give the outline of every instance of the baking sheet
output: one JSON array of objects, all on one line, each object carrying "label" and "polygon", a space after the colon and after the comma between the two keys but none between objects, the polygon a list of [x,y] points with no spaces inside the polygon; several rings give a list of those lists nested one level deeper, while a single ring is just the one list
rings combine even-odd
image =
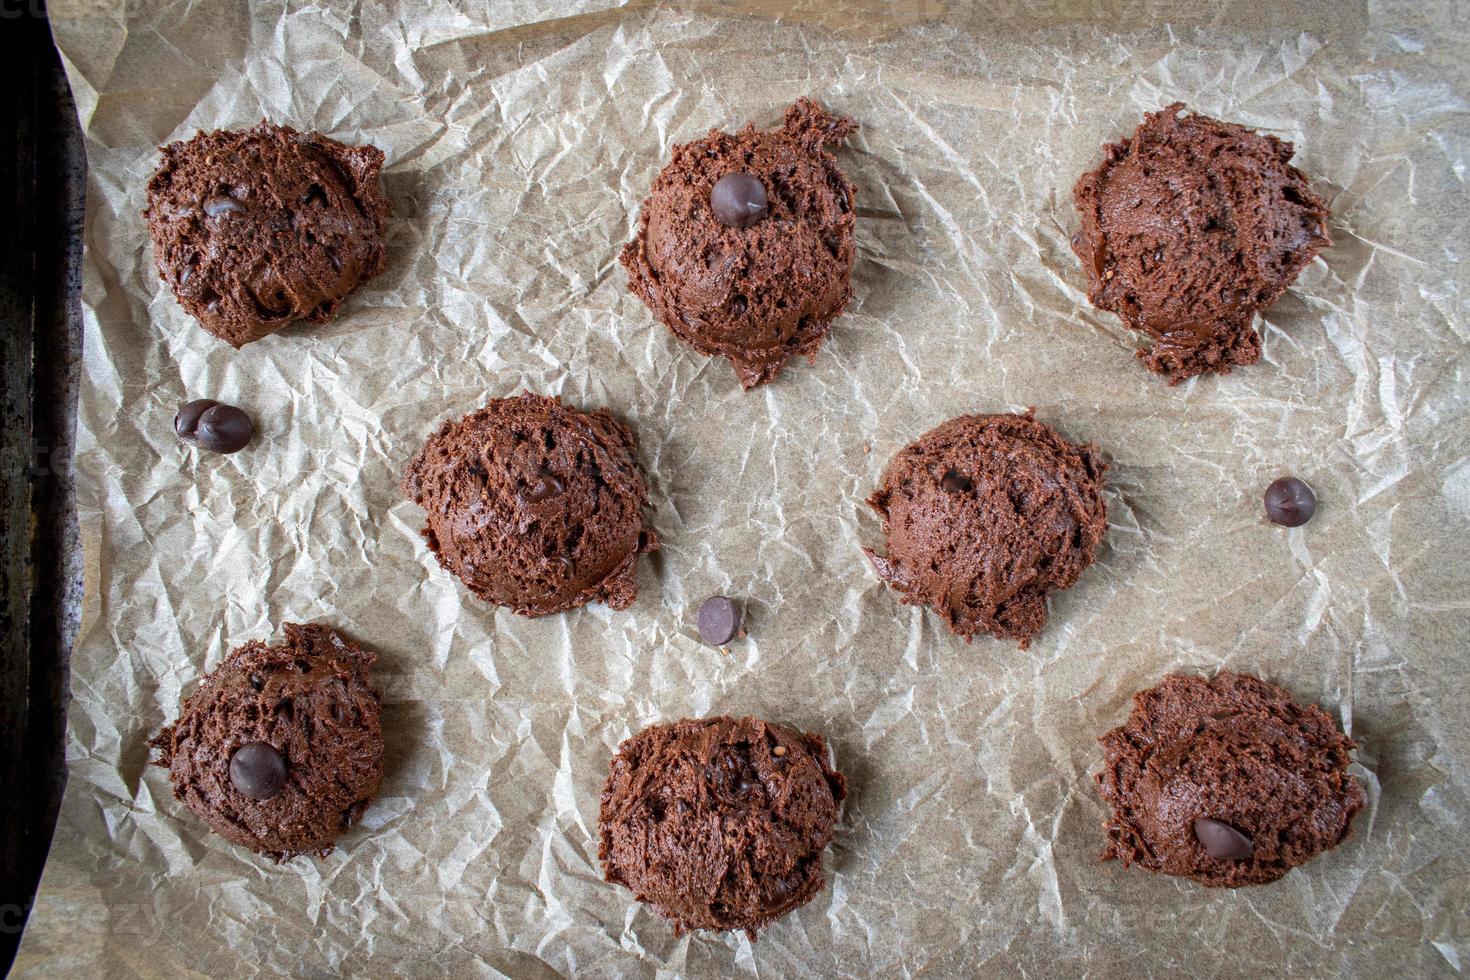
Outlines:
[{"label": "baking sheet", "polygon": [[[86,133],[90,167],[85,280],[85,373],[77,435],[78,511],[88,550],[87,607],[73,662],[67,799],[16,975],[513,975],[1386,975],[1458,973],[1470,957],[1467,773],[1470,478],[1464,266],[1470,136],[1463,4],[1211,3],[726,3],[699,8],[538,2],[343,5],[62,0],[50,8]],[[1266,316],[1261,364],[1174,388],[1142,370],[1115,318],[1089,309],[1070,240],[1072,181],[1147,112],[1175,101],[1294,140],[1300,165],[1331,204],[1334,245]],[[863,125],[839,160],[860,190],[855,299],[817,359],[746,395],[728,367],[679,345],[627,291],[615,257],[671,145],[750,120],[769,126],[803,93]],[[1095,737],[1125,718],[1131,693],[1168,671],[1253,670],[1330,709],[1354,738],[1370,804],[1352,841],[1272,886],[1229,893],[1102,864]],[[599,878],[595,818],[607,761],[618,741],[650,722],[719,712],[760,715],[824,734],[852,788],[824,894],[761,936],[684,935]],[[395,490],[404,465],[438,421],[525,387],[613,410],[637,431],[664,550],[640,567],[638,604],[528,621],[481,605],[438,568],[416,533],[422,515]],[[192,325],[156,277],[140,211],[159,143],[264,117],[386,150],[391,264],[326,327],[295,327],[236,353]],[[1097,442],[1111,462],[1106,547],[1028,651],[987,639],[967,645],[880,585],[859,551],[881,537],[862,501],[897,448],[952,414],[1031,407],[1073,439]],[[277,866],[225,844],[178,804],[143,744],[231,646],[315,618],[334,623],[379,652],[388,746],[382,795],[333,856]],[[197,455],[171,435],[176,404],[206,394],[247,406],[262,435],[238,456]],[[1323,501],[1312,524],[1289,532],[1262,521],[1259,491],[1283,472],[1307,477]],[[724,655],[697,641],[693,609],[714,591],[744,598],[751,636]]]}]

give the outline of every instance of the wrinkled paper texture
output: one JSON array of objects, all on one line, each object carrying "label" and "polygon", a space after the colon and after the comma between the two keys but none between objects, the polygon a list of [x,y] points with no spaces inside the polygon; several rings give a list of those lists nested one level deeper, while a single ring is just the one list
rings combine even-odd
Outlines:
[{"label": "wrinkled paper texture", "polygon": [[[55,31],[80,108],[90,162],[77,486],[89,568],[83,633],[73,659],[66,800],[17,975],[410,976],[1449,975],[1470,965],[1468,771],[1470,461],[1466,296],[1469,7],[1453,4],[1089,2],[730,3],[692,9],[604,3],[311,4],[66,0],[52,4]],[[1299,165],[1331,204],[1334,244],[1264,318],[1261,363],[1171,389],[1134,361],[1135,337],[1086,303],[1070,188],[1110,142],[1171,101],[1293,140]],[[863,126],[838,159],[860,190],[855,298],[817,358],[746,394],[728,367],[681,346],[628,292],[616,257],[672,145],[751,120],[769,127],[804,93]],[[1226,892],[1103,863],[1096,737],[1125,719],[1133,692],[1170,672],[1224,669],[1256,672],[1327,708],[1360,744],[1356,768],[1371,800],[1350,842],[1269,887]],[[825,735],[852,789],[822,895],[760,936],[685,935],[600,878],[595,823],[607,763],[618,742],[649,723],[716,713],[755,714]],[[622,614],[597,606],[532,622],[485,606],[439,568],[418,535],[422,514],[396,490],[405,463],[439,421],[525,388],[612,410],[637,432],[664,550],[639,566],[640,600]],[[141,211],[158,144],[263,118],[386,150],[390,265],[323,327],[298,326],[235,352],[194,325],[157,278]],[[1028,651],[985,638],[968,645],[879,583],[859,550],[882,536],[864,501],[893,452],[950,415],[1027,408],[1111,460],[1106,546]],[[329,858],[276,865],[227,844],[177,802],[144,745],[229,648],[309,619],[332,622],[378,652],[388,752],[380,797]],[[204,395],[244,405],[261,431],[247,451],[220,457],[181,446],[170,429],[177,404]],[[1308,478],[1323,502],[1312,524],[1290,531],[1263,521],[1260,492],[1287,472]],[[693,611],[712,592],[743,599],[751,635],[723,653],[698,641]]]}]

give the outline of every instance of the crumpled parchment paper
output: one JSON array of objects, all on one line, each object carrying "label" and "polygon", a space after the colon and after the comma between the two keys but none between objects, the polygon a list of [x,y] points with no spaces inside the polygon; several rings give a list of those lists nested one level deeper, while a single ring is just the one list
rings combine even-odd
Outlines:
[{"label": "crumpled parchment paper", "polygon": [[[1470,454],[1466,300],[1467,8],[1463,4],[1056,2],[737,2],[694,8],[552,2],[312,4],[57,0],[51,15],[83,118],[90,166],[77,495],[90,558],[84,627],[73,661],[67,797],[17,974],[386,976],[1421,975],[1462,971],[1470,960],[1468,772]],[[1172,389],[1134,363],[1132,337],[1085,303],[1069,189],[1108,142],[1172,100],[1294,140],[1298,162],[1332,206],[1335,243],[1265,317],[1261,364]],[[863,124],[839,159],[860,190],[855,300],[815,362],[745,395],[728,368],[679,345],[627,291],[615,257],[671,144],[750,121],[769,126],[803,93]],[[1132,692],[1171,671],[1254,671],[1331,710],[1356,740],[1370,803],[1349,843],[1272,886],[1229,893],[1099,863],[1098,735],[1124,720]],[[741,935],[684,935],[601,879],[595,853],[598,794],[615,744],[647,723],[719,712],[764,716],[826,735],[853,789],[823,895],[750,943]],[[529,621],[486,607],[439,569],[417,534],[422,515],[395,490],[405,463],[438,421],[525,387],[612,409],[637,431],[665,550],[641,567],[639,603]],[[391,265],[323,328],[295,327],[236,353],[192,324],[156,277],[140,211],[159,143],[266,118],[386,150]],[[1109,533],[1098,564],[1051,604],[1050,625],[1028,652],[988,639],[968,645],[878,583],[859,550],[881,536],[863,501],[894,451],[947,416],[1031,407],[1073,439],[1096,442],[1111,461]],[[388,747],[382,795],[330,858],[273,865],[226,844],[176,802],[144,744],[231,646],[315,618],[336,624],[379,652]],[[245,405],[261,428],[247,452],[219,457],[184,448],[170,431],[177,404],[204,395]],[[1323,502],[1313,523],[1291,532],[1264,523],[1259,493],[1285,472],[1308,478]],[[693,610],[715,591],[745,599],[751,636],[724,654],[697,641]]]}]

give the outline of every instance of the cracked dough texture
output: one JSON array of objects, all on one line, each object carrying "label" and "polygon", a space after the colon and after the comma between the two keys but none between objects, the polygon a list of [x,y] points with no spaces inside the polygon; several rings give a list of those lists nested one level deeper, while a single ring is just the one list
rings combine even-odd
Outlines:
[{"label": "cracked dough texture", "polygon": [[[498,399],[458,420],[445,422],[412,460],[403,481],[403,494],[428,512],[422,534],[441,564],[481,598],[529,617],[565,611],[596,600],[621,610],[636,601],[636,558],[659,547],[657,535],[644,525],[648,496],[636,459],[636,443],[631,432],[604,409],[587,413],[563,406],[558,398],[524,393],[514,398]],[[538,500],[533,487],[549,478],[561,487],[554,495]]]},{"label": "cracked dough texture", "polygon": [[880,485],[867,501],[882,518],[888,556],[864,549],[882,579],[901,594],[903,603],[930,606],[959,635],[969,640],[981,632],[1019,641],[1023,649],[1045,624],[1048,593],[1070,587],[1091,563],[1106,529],[1106,507],[1102,491],[1106,466],[1094,446],[1072,444],[1031,414],[966,415],[946,421],[900,451],[889,464]]},{"label": "cracked dough texture", "polygon": [[[1125,724],[1101,737],[1107,762],[1096,778],[1101,795],[1112,809],[1103,858],[1138,864],[1154,872],[1190,878],[1208,886],[1236,887],[1271,882],[1350,836],[1352,819],[1365,805],[1364,791],[1347,769],[1355,743],[1344,735],[1326,712],[1314,705],[1300,705],[1287,690],[1249,675],[1223,672],[1211,679],[1172,674],[1156,687],[1135,694],[1133,711]],[[1193,822],[1200,817],[1226,823],[1252,840],[1254,854],[1246,860],[1212,858],[1193,834]]]},{"label": "cracked dough texture", "polygon": [[[835,319],[851,299],[851,274],[855,258],[855,189],[823,147],[842,143],[857,127],[854,121],[831,115],[805,97],[787,109],[781,130],[762,132],[750,125],[734,135],[714,130],[705,138],[678,146],[641,208],[637,234],[621,253],[630,288],[673,333],[703,354],[728,358],[746,390],[773,380],[791,357],[804,354],[812,361]],[[747,228],[728,227],[714,218],[709,202],[710,190],[721,177],[743,171],[759,178],[766,189],[769,215]]]},{"label": "cracked dough texture", "polygon": [[145,212],[160,277],[170,285],[181,306],[212,334],[237,348],[266,336],[299,319],[319,324],[332,318],[344,298],[363,281],[381,272],[385,265],[384,237],[389,206],[379,187],[383,153],[373,146],[349,146],[320,135],[262,122],[250,130],[206,132],[161,148],[163,159],[148,184]]},{"label": "cracked dough texture", "polygon": [[1137,353],[1149,368],[1176,383],[1205,372],[1227,373],[1233,365],[1253,364],[1260,355],[1260,339],[1252,324],[1257,313],[1271,306],[1322,249],[1332,244],[1325,227],[1330,211],[1299,170],[1289,165],[1293,144],[1199,114],[1182,115],[1183,103],[1177,103],[1147,116],[1130,139],[1105,146],[1102,165],[1080,177],[1073,192],[1083,226],[1072,244],[1087,274],[1089,300],[1100,309],[1116,313],[1132,329],[1153,335],[1152,347]]},{"label": "cracked dough texture", "polygon": [[620,744],[601,798],[599,855],[607,881],[625,886],[675,924],[677,929],[745,930],[753,939],[758,929],[812,899],[826,884],[821,865],[822,852],[833,839],[838,807],[846,795],[845,779],[828,765],[823,738],[752,718],[717,717],[651,726]]},{"label": "cracked dough texture", "polygon": [[[176,797],[226,840],[280,861],[304,853],[328,854],[339,834],[360,817],[376,794],[382,774],[382,740],[379,693],[370,685],[370,669],[377,658],[327,626],[287,624],[285,642],[274,647],[255,640],[234,650],[183,703],[178,720],[149,741],[159,756],[153,763],[168,769]],[[230,781],[229,766],[235,749],[252,742],[267,742],[284,757],[287,773],[284,789],[263,802],[241,794]]]}]

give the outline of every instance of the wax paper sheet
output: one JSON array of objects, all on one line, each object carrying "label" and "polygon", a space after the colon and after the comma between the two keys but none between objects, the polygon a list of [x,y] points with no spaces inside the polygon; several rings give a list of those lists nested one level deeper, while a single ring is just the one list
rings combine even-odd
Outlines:
[{"label": "wax paper sheet", "polygon": [[[1470,470],[1466,297],[1467,7],[1450,3],[958,3],[752,2],[693,7],[554,2],[313,4],[58,0],[51,15],[82,116],[90,162],[77,489],[89,560],[84,629],[73,659],[67,799],[17,970],[19,975],[213,976],[1358,975],[1455,974],[1470,958],[1467,774]],[[1262,320],[1265,354],[1256,366],[1170,388],[1134,361],[1135,338],[1086,303],[1070,186],[1110,142],[1171,101],[1285,137],[1331,209],[1334,244]],[[670,147],[716,128],[773,124],[803,94],[862,124],[838,159],[860,190],[855,300],[812,365],[794,364],[772,385],[743,394],[728,366],[683,347],[628,293],[616,256]],[[1171,672],[1224,669],[1253,671],[1328,709],[1361,745],[1355,768],[1370,796],[1351,841],[1274,885],[1229,893],[1103,863],[1096,737],[1125,718],[1132,693]],[[596,853],[598,795],[617,742],[649,723],[714,713],[755,714],[825,735],[852,787],[822,895],[761,935],[684,935],[601,878]],[[612,410],[637,431],[664,550],[640,566],[638,603],[529,621],[485,606],[436,565],[397,486],[406,461],[440,420],[525,388]],[[140,210],[159,143],[264,118],[386,150],[390,265],[323,327],[298,326],[236,352],[200,331],[157,279]],[[1032,646],[958,639],[879,583],[859,550],[882,539],[864,500],[895,450],[950,415],[1028,408],[1111,460],[1106,546]],[[176,802],[144,745],[229,648],[306,619],[330,621],[380,653],[387,754],[381,796],[329,858],[274,865],[225,843]],[[260,425],[259,441],[232,457],[186,449],[170,431],[177,404],[204,395],[245,405]],[[1308,478],[1323,502],[1312,524],[1288,531],[1262,520],[1262,488],[1286,472]],[[698,641],[692,612],[712,592],[742,598],[751,635],[722,652]]]}]

